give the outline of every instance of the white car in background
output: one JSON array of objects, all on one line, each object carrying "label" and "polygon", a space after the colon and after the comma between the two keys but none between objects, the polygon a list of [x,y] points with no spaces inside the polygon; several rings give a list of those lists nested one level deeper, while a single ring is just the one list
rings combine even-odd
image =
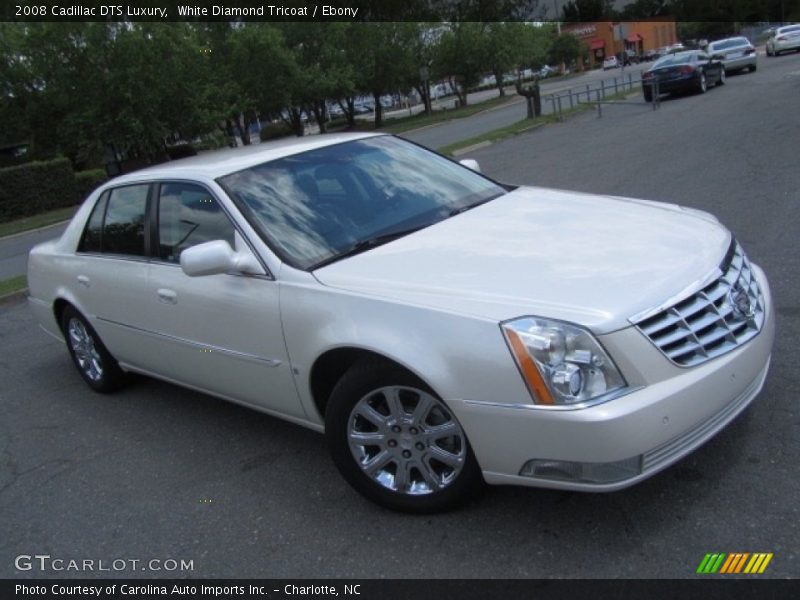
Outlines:
[{"label": "white car in background", "polygon": [[733,37],[715,41],[710,43],[706,48],[706,52],[723,63],[726,73],[742,70],[757,71],[757,53],[755,48],[746,37]]},{"label": "white car in background", "polygon": [[603,64],[603,70],[606,70],[616,68],[620,66],[619,62],[616,56],[609,56],[604,59]]},{"label": "white car in background", "polygon": [[777,56],[785,52],[795,50],[800,50],[800,24],[795,24],[777,28],[773,30],[766,44],[766,52],[767,56]]},{"label": "white car in background", "polygon": [[460,164],[389,134],[342,134],[283,140],[174,161],[115,178],[91,194],[60,238],[37,246],[30,252],[28,276],[31,310],[46,331],[65,343],[79,374],[93,391],[111,392],[125,383],[127,371],[153,376],[199,390],[325,433],[333,459],[344,478],[366,497],[394,509],[425,512],[444,509],[471,496],[484,482],[587,491],[615,491],[654,475],[707,441],[746,408],[762,388],[770,361],[775,322],[768,280],[725,226],[708,213],[671,204],[498,183],[480,174],[473,160]]}]

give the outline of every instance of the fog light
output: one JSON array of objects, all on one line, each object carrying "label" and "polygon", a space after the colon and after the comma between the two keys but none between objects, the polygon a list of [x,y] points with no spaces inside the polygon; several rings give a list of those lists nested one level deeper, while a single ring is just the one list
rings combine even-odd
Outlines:
[{"label": "fog light", "polygon": [[625,480],[639,475],[642,470],[642,460],[640,455],[632,458],[616,462],[602,463],[588,463],[542,459],[533,459],[525,463],[520,472],[521,476],[557,481],[598,484],[611,483]]}]

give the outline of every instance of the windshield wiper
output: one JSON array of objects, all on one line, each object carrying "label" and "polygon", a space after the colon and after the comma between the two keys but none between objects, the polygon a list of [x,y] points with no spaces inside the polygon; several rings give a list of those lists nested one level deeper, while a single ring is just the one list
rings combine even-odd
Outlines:
[{"label": "windshield wiper", "polygon": [[504,193],[499,193],[473,203],[457,208],[451,210],[448,214],[450,217],[455,216],[464,212],[471,209],[487,203],[497,198]]},{"label": "windshield wiper", "polygon": [[322,260],[314,265],[311,270],[317,269],[342,259],[356,255],[389,242],[417,231],[428,226],[424,225],[381,234],[355,243],[343,251],[337,254]]}]

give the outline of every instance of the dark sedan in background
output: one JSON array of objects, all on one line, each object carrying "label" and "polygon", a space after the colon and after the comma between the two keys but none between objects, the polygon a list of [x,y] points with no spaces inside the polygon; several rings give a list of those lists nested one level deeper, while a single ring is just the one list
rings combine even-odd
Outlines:
[{"label": "dark sedan in background", "polygon": [[721,85],[725,83],[725,70],[722,62],[711,58],[706,52],[693,50],[664,56],[642,75],[642,87],[645,101],[651,102],[655,94],[696,91],[703,94],[711,84]]}]

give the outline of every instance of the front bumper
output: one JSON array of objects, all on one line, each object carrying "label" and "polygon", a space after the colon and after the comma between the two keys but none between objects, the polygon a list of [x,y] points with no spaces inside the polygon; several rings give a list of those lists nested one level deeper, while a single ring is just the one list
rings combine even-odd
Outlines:
[{"label": "front bumper", "polygon": [[[748,406],[762,388],[768,370],[775,329],[774,311],[767,280],[754,264],[754,271],[762,290],[765,307],[765,321],[759,334],[741,347],[696,367],[684,368],[672,365],[633,327],[614,334],[618,348],[627,347],[626,356],[636,357],[637,363],[621,361],[630,385],[640,388],[624,396],[590,408],[571,410],[547,410],[529,405],[515,405],[465,399],[449,402],[465,430],[487,483],[591,491],[611,491],[627,487],[655,474],[688,454],[715,435]],[[530,460],[562,461],[599,466],[622,462],[639,464],[635,474],[606,484],[519,475]],[[636,364],[644,365],[643,371],[637,371]],[[648,377],[658,381],[646,384]]]}]

